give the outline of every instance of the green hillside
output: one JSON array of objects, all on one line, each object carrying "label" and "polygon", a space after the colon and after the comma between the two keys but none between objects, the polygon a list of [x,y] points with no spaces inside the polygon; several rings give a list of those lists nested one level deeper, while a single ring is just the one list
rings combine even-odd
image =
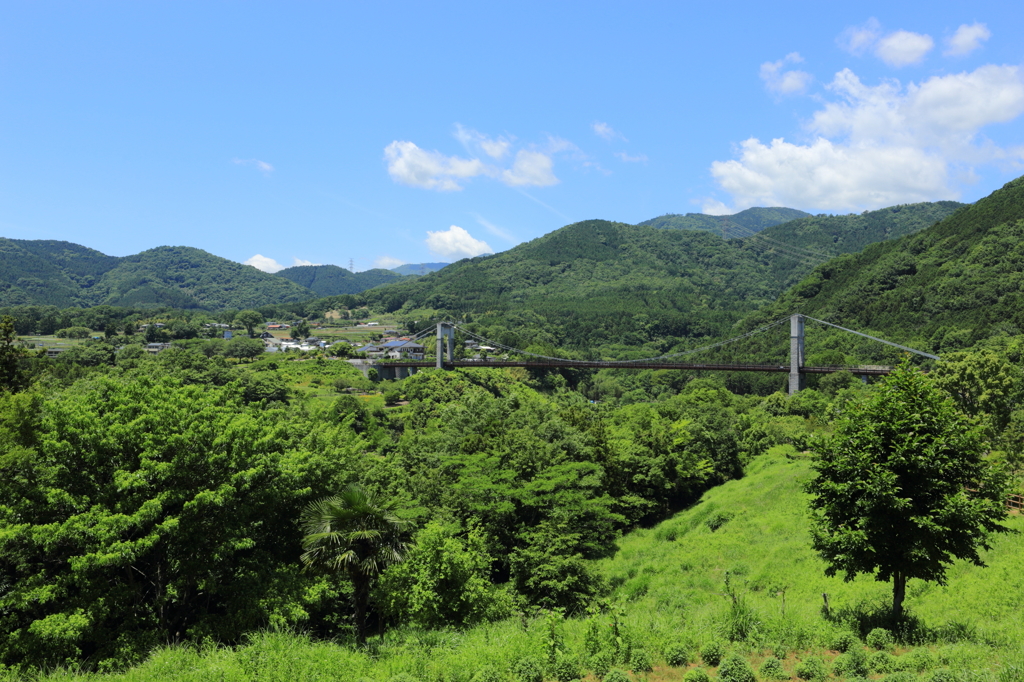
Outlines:
[{"label": "green hillside", "polygon": [[282,277],[323,297],[347,294],[355,294],[380,285],[401,281],[404,277],[392,270],[380,269],[373,269],[355,273],[335,265],[311,265],[290,267],[276,273],[276,275]]},{"label": "green hillside", "polygon": [[639,225],[663,229],[701,230],[712,232],[724,238],[744,237],[774,225],[801,218],[810,217],[808,213],[795,209],[778,207],[774,208],[756,208],[750,208],[733,215],[714,216],[705,214],[690,213],[684,214],[668,214],[639,223]]},{"label": "green hillside", "polygon": [[869,245],[864,251],[831,260],[817,269],[773,304],[747,321],[751,327],[780,314],[798,311],[860,330],[876,330],[904,343],[933,352],[964,347],[978,340],[1001,333],[1019,334],[1024,327],[1024,178],[1020,178],[930,228],[896,240]]},{"label": "green hillside", "polygon": [[391,269],[392,271],[402,275],[422,275],[439,270],[449,265],[449,263],[443,262],[431,262],[433,263],[404,264]]},{"label": "green hillside", "polygon": [[44,304],[65,307],[81,305],[87,300],[87,290],[101,274],[111,267],[110,260],[116,260],[99,252],[67,242],[45,240],[35,241],[0,238],[0,304],[8,305],[31,304]]}]

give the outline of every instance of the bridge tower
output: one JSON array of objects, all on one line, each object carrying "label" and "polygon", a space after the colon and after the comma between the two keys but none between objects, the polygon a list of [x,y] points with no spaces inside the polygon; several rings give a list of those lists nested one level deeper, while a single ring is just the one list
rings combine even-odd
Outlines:
[{"label": "bridge tower", "polygon": [[454,324],[443,322],[437,323],[436,344],[436,368],[443,368],[445,360],[444,355],[445,348],[444,339],[447,339],[447,362],[450,363],[454,362]]},{"label": "bridge tower", "polygon": [[793,395],[804,387],[804,376],[801,371],[804,365],[805,331],[805,324],[803,315],[794,313],[791,317],[790,355],[789,395]]}]

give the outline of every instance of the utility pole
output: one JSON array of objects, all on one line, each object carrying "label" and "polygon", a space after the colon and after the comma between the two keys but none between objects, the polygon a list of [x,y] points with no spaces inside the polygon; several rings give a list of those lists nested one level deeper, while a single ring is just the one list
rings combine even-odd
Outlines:
[{"label": "utility pole", "polygon": [[804,387],[804,377],[801,371],[804,364],[805,328],[804,317],[800,314],[792,314],[791,319],[790,355],[789,393],[791,397]]}]

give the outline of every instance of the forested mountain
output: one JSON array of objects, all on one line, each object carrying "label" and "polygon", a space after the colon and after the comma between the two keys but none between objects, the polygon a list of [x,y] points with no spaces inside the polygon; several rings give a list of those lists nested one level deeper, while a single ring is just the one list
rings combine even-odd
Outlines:
[{"label": "forested mountain", "polygon": [[750,238],[725,240],[706,230],[662,229],[595,220],[573,224],[497,255],[464,260],[422,278],[365,292],[367,301],[386,310],[438,309],[458,313],[510,312],[537,315],[558,344],[590,349],[610,344],[638,347],[649,341],[671,346],[677,338],[721,335],[745,315],[767,304],[829,257],[877,240],[923,228],[959,209],[955,201],[895,207],[856,216],[812,216],[767,228]]},{"label": "forested mountain", "polygon": [[1024,327],[1024,178],[1019,178],[974,204],[966,207],[936,225],[900,239],[872,244],[861,252],[836,258],[815,269],[809,276],[748,322],[753,326],[785,311],[800,312],[859,329],[873,329],[935,351],[961,347],[1003,331],[1018,335]]},{"label": "forested mountain", "polygon": [[703,230],[712,232],[725,238],[742,237],[758,232],[770,226],[805,217],[811,217],[808,213],[795,209],[778,207],[768,208],[753,207],[732,215],[716,216],[696,213],[678,214],[668,214],[639,223],[639,225],[663,229]]},{"label": "forested mountain", "polygon": [[435,262],[431,263],[405,264],[390,269],[394,272],[404,275],[421,275],[436,271],[446,267],[450,263],[442,262]]},{"label": "forested mountain", "polygon": [[382,269],[373,269],[355,273],[335,265],[294,266],[275,273],[313,292],[320,297],[354,294],[384,284],[401,281],[405,277],[392,270]]},{"label": "forested mountain", "polygon": [[0,239],[0,305],[47,304],[63,307],[101,305],[134,306],[156,305],[187,309],[202,308],[208,309],[241,308],[303,300],[315,297],[314,293],[289,281],[191,247],[160,247],[122,258],[112,257],[73,243],[48,240]]}]

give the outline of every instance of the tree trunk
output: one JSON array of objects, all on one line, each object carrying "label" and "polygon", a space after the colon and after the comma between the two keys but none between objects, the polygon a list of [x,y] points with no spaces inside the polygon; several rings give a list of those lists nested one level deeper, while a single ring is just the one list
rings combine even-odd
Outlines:
[{"label": "tree trunk", "polygon": [[893,606],[892,613],[894,621],[898,622],[903,619],[903,602],[905,597],[906,579],[906,575],[901,572],[896,572],[893,576]]},{"label": "tree trunk", "polygon": [[367,614],[370,588],[369,581],[365,578],[353,576],[354,598],[354,617],[355,623],[357,644],[362,645],[366,643],[366,618]]}]

